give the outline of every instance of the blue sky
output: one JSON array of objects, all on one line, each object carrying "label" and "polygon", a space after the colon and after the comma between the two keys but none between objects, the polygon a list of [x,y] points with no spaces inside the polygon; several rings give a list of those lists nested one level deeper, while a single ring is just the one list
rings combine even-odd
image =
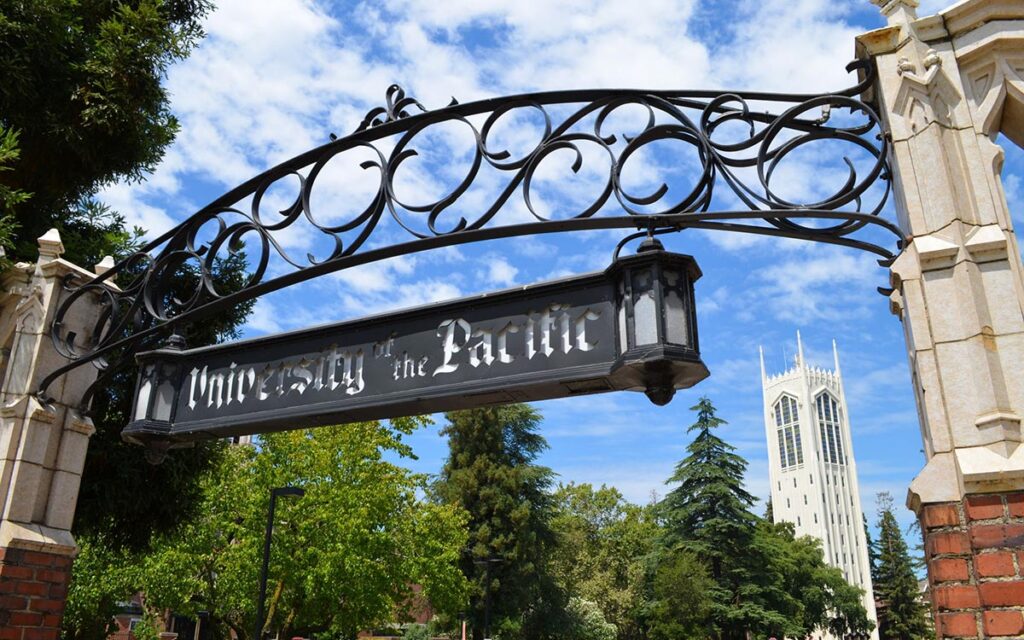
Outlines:
[{"label": "blue sky", "polygon": [[[111,185],[101,198],[154,235],[171,227],[217,196],[275,164],[354,129],[368,109],[382,104],[387,86],[397,82],[429,108],[518,92],[593,87],[672,89],[728,88],[809,93],[850,86],[844,66],[853,56],[853,36],[883,24],[869,0],[565,0],[559,3],[527,0],[478,0],[351,2],[221,0],[207,23],[208,37],[188,60],[170,69],[166,83],[183,129],[158,169],[145,183]],[[838,341],[865,509],[873,520],[875,492],[890,491],[902,503],[907,485],[924,463],[900,323],[874,288],[887,285],[887,274],[868,254],[805,243],[690,231],[666,238],[668,248],[695,255],[705,274],[697,285],[702,354],[713,376],[663,408],[653,407],[643,395],[622,393],[539,403],[550,448],[541,460],[567,481],[610,483],[636,502],[667,491],[663,483],[688,443],[689,408],[701,394],[709,394],[729,424],[721,432],[750,462],[747,485],[757,496],[767,496],[768,484],[757,352],[764,345],[770,373],[782,371],[795,349],[795,332],[801,330],[810,363],[831,366],[831,339]],[[418,255],[337,274],[261,299],[244,331],[249,337],[604,268],[619,235],[602,232],[565,237],[525,238]],[[415,435],[416,470],[437,472],[447,451],[436,426]],[[1020,221],[1024,159],[1018,149],[1008,148],[1004,182],[1016,219]],[[786,177],[794,193],[812,191],[831,176],[804,162]],[[336,186],[325,189],[336,204],[361,193],[357,175],[339,170]],[[435,165],[427,180],[400,182],[398,188],[427,198],[445,173]],[[584,170],[578,190],[549,196],[549,206],[579,202],[588,178]],[[304,252],[315,239],[296,231],[280,238],[286,247]],[[920,15],[932,13],[945,3],[924,0]],[[643,167],[665,170],[664,157],[653,156]]]}]

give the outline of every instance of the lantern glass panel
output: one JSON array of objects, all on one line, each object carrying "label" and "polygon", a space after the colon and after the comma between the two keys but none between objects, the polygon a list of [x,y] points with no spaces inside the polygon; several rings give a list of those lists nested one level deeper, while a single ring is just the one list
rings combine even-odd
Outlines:
[{"label": "lantern glass panel", "polygon": [[667,269],[663,272],[664,282],[664,292],[666,323],[666,341],[670,343],[689,346],[689,324],[688,311],[686,303],[686,294],[683,290],[686,280],[680,272],[674,269]]},{"label": "lantern glass panel", "polygon": [[135,420],[142,420],[147,418],[150,399],[152,393],[153,381],[153,367],[151,366],[144,369],[142,381],[140,385],[136,400],[135,415]]},{"label": "lantern glass panel", "polygon": [[657,318],[658,310],[653,273],[653,267],[637,268],[631,271],[632,297],[634,313],[635,341],[635,346],[655,344],[659,343]]},{"label": "lantern glass panel", "polygon": [[177,377],[178,367],[174,365],[164,365],[161,370],[155,399],[152,414],[153,420],[165,421],[169,421],[171,417],[173,404],[175,395],[175,385]]},{"label": "lantern glass panel", "polygon": [[625,353],[628,349],[628,336],[626,287],[624,278],[619,278],[617,285],[618,289],[618,303],[617,316],[618,325],[619,353]]}]

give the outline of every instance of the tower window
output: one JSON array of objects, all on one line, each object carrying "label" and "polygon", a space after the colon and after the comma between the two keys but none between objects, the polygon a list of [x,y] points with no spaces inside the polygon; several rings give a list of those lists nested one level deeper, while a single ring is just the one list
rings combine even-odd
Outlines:
[{"label": "tower window", "polygon": [[776,422],[780,461],[783,470],[803,463],[803,457],[797,403],[795,399],[790,396],[784,396],[774,405],[774,411]]},{"label": "tower window", "polygon": [[816,397],[816,405],[822,454],[827,462],[844,465],[846,461],[842,440],[838,404],[834,397],[827,393],[822,393]]}]

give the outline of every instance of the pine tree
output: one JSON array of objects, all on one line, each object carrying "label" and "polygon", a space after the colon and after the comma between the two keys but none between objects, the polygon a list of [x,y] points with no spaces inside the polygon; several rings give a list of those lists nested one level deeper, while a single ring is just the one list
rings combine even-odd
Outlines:
[{"label": "pine tree", "polygon": [[870,577],[871,575],[872,585],[878,582],[878,549],[877,542],[874,540],[869,527],[866,514],[862,513],[863,525],[866,545],[868,553]]},{"label": "pine tree", "polygon": [[773,504],[771,498],[769,497],[766,503],[765,513],[764,518],[767,522],[772,523],[774,522],[774,515]]},{"label": "pine tree", "polygon": [[551,470],[533,463],[548,444],[537,431],[541,417],[534,408],[521,404],[477,409],[445,414],[449,424],[440,432],[449,438],[449,455],[434,490],[444,502],[459,505],[469,513],[468,549],[460,564],[462,572],[471,582],[472,596],[468,614],[474,640],[482,640],[488,616],[492,635],[500,629],[503,637],[548,638],[549,628],[557,628],[566,602],[546,569],[546,561],[555,541],[550,522],[554,512],[553,498],[549,492],[553,474]]},{"label": "pine tree", "polygon": [[712,431],[726,422],[715,415],[715,409],[708,397],[702,397],[691,410],[697,411],[697,421],[687,429],[696,435],[687,448],[688,456],[678,463],[668,483],[679,483],[658,506],[666,527],[665,542],[670,549],[683,549],[701,559],[707,567],[713,586],[708,590],[711,601],[708,632],[721,640],[744,639],[749,631],[773,627],[782,622],[779,617],[760,605],[751,553],[757,517],[750,511],[756,499],[743,488],[743,479],[747,464],[734,448],[715,435]]},{"label": "pine tree", "polygon": [[933,637],[925,613],[925,608],[919,597],[918,581],[914,574],[909,553],[893,511],[893,502],[889,493],[880,493],[877,498],[879,511],[877,553],[878,557],[877,576],[874,583],[874,590],[880,605],[878,613],[880,637],[884,640],[915,640]]}]

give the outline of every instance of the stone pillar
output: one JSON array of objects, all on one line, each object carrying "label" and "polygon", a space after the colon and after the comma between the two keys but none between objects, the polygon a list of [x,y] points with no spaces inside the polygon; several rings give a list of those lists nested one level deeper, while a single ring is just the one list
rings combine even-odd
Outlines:
[{"label": "stone pillar", "polygon": [[[95,380],[96,370],[89,365],[76,370],[52,386],[53,403],[45,406],[32,395],[40,379],[67,361],[55,351],[48,330],[60,301],[65,277],[91,279],[95,275],[59,258],[64,249],[56,229],[39,238],[39,258],[35,264],[19,263],[0,276],[0,490],[0,640],[57,640],[76,546],[70,532],[89,437],[94,430],[91,420],[76,411],[84,390]],[[78,335],[90,335],[88,321],[98,312],[93,300],[67,319]]]},{"label": "stone pillar", "polygon": [[892,140],[897,216],[910,242],[892,267],[891,310],[903,320],[927,463],[911,485],[907,503],[919,516],[925,537],[938,634],[943,638],[988,638],[1024,635],[1024,451],[1021,428],[1024,405],[1024,284],[1020,255],[1000,177],[1004,151],[994,142],[1000,131],[1017,144],[1024,143],[1024,3],[1019,0],[965,0],[933,17],[917,18],[917,0],[874,0],[888,20],[888,26],[858,37],[858,55],[875,61],[879,74],[875,95]]}]

